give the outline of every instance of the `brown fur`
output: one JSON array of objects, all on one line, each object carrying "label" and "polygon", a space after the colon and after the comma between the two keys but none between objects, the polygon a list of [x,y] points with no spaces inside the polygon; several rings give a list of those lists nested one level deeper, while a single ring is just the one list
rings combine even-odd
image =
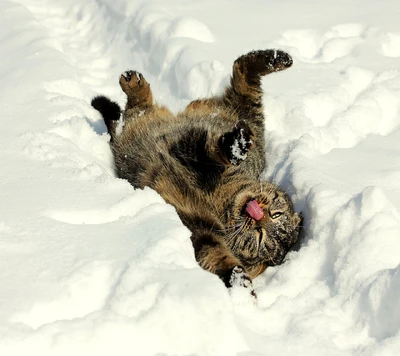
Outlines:
[{"label": "brown fur", "polygon": [[[166,201],[174,206],[183,222],[191,231],[196,260],[203,268],[220,276],[228,287],[237,284],[251,287],[251,279],[264,271],[267,266],[281,263],[285,255],[297,239],[301,217],[293,211],[293,206],[287,195],[271,182],[259,183],[259,177],[265,166],[264,121],[262,102],[261,76],[290,67],[292,63],[290,56],[282,51],[267,50],[252,52],[234,61],[231,83],[222,96],[193,101],[184,111],[175,116],[167,108],[154,104],[150,86],[140,73],[131,71],[121,75],[120,86],[127,96],[127,104],[123,113],[124,125],[121,135],[116,132],[117,122],[103,114],[112,139],[111,144],[115,159],[116,171],[119,177],[126,179],[136,188],[148,186],[157,191]],[[255,199],[266,215],[258,221],[250,217],[245,211],[246,204]],[[109,99],[101,97],[94,99],[104,103]]]}]

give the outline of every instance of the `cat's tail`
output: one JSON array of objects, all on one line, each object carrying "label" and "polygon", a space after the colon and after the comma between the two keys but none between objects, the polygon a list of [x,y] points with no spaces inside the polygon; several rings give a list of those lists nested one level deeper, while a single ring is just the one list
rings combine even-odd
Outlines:
[{"label": "cat's tail", "polygon": [[112,143],[116,136],[116,129],[121,113],[121,109],[119,105],[115,102],[104,96],[96,96],[91,100],[91,105],[102,114],[104,120],[111,138]]}]

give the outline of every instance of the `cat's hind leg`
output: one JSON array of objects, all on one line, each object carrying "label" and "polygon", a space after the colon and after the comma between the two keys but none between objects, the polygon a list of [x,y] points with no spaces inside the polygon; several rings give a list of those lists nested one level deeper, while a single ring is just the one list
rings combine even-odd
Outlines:
[{"label": "cat's hind leg", "polygon": [[143,117],[154,120],[156,118],[169,120],[174,117],[168,108],[153,103],[153,97],[150,85],[146,80],[142,74],[136,71],[129,70],[121,74],[119,82],[122,90],[127,96],[127,101],[123,115],[125,123],[138,117]]},{"label": "cat's hind leg", "polygon": [[[127,96],[127,102],[123,115],[126,120],[132,119],[143,114],[148,109],[152,108],[153,104],[152,92],[149,85],[141,73],[129,70],[121,75],[119,81],[121,88]],[[111,137],[111,143],[114,143],[117,137],[117,127],[119,124],[121,113],[121,109],[117,103],[104,96],[98,96],[92,99],[91,105],[101,113]]]}]

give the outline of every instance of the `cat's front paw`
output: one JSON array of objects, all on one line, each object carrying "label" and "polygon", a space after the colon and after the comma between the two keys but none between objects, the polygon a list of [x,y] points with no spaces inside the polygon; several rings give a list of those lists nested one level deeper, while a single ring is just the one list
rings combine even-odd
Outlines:
[{"label": "cat's front paw", "polygon": [[226,133],[221,136],[219,144],[221,150],[225,156],[227,161],[228,161],[233,165],[237,165],[243,161],[247,158],[247,154],[249,150],[253,144],[254,136],[253,132],[247,124],[245,120],[240,120],[235,126],[232,131]]},{"label": "cat's front paw", "polygon": [[242,287],[248,289],[249,292],[252,297],[257,298],[257,296],[253,288],[252,281],[250,277],[246,274],[244,268],[240,266],[236,266],[227,272],[223,279],[225,285],[229,288]]}]

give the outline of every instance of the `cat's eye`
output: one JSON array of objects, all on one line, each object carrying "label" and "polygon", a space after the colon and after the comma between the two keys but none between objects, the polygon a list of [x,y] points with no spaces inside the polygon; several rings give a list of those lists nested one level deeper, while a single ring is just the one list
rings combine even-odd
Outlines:
[{"label": "cat's eye", "polygon": [[277,212],[271,215],[272,220],[273,219],[275,219],[281,216],[283,214],[281,212]]}]

